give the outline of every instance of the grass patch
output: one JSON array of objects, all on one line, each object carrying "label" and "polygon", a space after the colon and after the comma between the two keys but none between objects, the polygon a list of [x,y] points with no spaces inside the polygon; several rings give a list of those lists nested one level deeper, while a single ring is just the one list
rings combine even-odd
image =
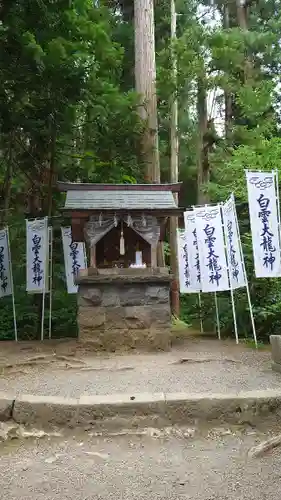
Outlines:
[{"label": "grass patch", "polygon": [[[247,347],[252,349],[256,349],[256,345],[254,339],[246,338],[244,339],[242,339],[241,342],[242,343]],[[261,341],[258,341],[257,344],[257,349],[262,350],[268,350],[270,349],[270,345]]]},{"label": "grass patch", "polygon": [[186,329],[190,328],[190,325],[184,321],[179,319],[180,318],[173,317],[172,324],[172,330],[174,331]]}]

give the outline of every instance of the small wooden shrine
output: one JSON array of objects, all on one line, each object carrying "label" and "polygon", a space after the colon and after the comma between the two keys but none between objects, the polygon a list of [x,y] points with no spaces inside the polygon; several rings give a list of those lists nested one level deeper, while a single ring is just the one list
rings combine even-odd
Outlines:
[{"label": "small wooden shrine", "polygon": [[184,211],[176,206],[173,193],[179,191],[181,184],[155,184],[131,185],[66,183],[58,182],[59,190],[67,193],[63,213],[71,219],[72,235],[73,241],[85,241],[89,253],[90,267],[79,274],[76,280],[79,286],[78,297],[78,314],[79,336],[82,341],[91,341],[97,350],[114,350],[119,347],[136,348],[141,347],[168,348],[170,343],[171,312],[170,301],[170,284],[173,278],[169,273],[168,268],[157,266],[157,247],[164,235],[168,217],[181,215]]}]

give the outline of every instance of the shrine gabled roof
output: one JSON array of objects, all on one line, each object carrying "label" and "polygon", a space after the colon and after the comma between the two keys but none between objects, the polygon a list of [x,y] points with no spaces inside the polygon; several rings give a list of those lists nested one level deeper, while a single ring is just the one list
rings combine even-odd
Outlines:
[{"label": "shrine gabled roof", "polygon": [[166,191],[179,192],[182,184],[181,182],[175,183],[170,183],[160,184],[156,183],[152,184],[107,184],[87,183],[83,183],[61,182],[57,182],[58,189],[65,192],[72,191],[111,191]]},{"label": "shrine gabled roof", "polygon": [[102,190],[91,190],[89,191],[71,190],[67,192],[66,199],[64,208],[67,210],[90,210],[99,211],[142,210],[144,211],[177,209],[173,195],[171,191],[161,191],[125,190],[112,191]]}]

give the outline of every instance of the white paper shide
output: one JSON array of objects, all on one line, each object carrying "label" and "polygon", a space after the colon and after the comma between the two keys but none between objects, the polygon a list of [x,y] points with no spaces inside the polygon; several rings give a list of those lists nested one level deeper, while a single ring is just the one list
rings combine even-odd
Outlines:
[{"label": "white paper shide", "polygon": [[75,283],[75,277],[81,269],[87,269],[87,265],[85,249],[85,244],[82,242],[72,242],[72,233],[70,227],[61,227],[62,234],[63,248],[64,254],[65,270],[67,286],[67,290],[69,294],[77,293],[78,287]]},{"label": "white paper shide", "polygon": [[224,225],[225,239],[226,243],[228,263],[229,271],[229,275],[232,289],[235,289],[246,286],[246,277],[245,275],[239,238],[239,233],[237,225],[237,218],[236,213],[235,200],[233,195],[222,205]]},{"label": "white paper shide", "polygon": [[201,289],[201,277],[200,270],[199,253],[197,237],[197,233],[195,217],[194,210],[184,212],[185,231],[186,251],[188,263],[189,273],[188,289],[188,293],[198,293]]},{"label": "white paper shide", "polygon": [[33,293],[43,293],[44,289],[48,286],[48,275],[47,271],[48,265],[48,225],[47,218],[42,219],[36,219],[32,221],[26,221],[26,274],[27,272],[26,281],[26,291]]},{"label": "white paper shide", "polygon": [[196,222],[197,235],[201,276],[202,292],[213,292],[229,290],[229,285],[227,265],[224,244],[224,239],[220,206],[195,207],[194,210]]},{"label": "white paper shide", "polygon": [[6,228],[0,231],[0,297],[3,297],[12,295],[12,277],[10,256],[9,245],[8,233],[8,229]]},{"label": "white paper shide", "polygon": [[276,176],[276,172],[246,172],[250,219],[255,272],[256,277],[277,277],[281,275],[280,242],[279,243],[278,224],[277,199]]}]

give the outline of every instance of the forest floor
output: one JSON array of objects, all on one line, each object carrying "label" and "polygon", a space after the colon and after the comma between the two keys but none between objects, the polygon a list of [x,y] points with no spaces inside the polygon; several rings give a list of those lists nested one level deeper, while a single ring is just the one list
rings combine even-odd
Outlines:
[{"label": "forest floor", "polygon": [[93,353],[90,348],[75,341],[48,342],[0,343],[0,391],[12,393],[13,395],[28,394],[56,396],[77,398],[85,394],[90,395],[120,393],[178,393],[236,393],[242,391],[273,389],[280,389],[281,375],[271,370],[270,350],[257,350],[247,347],[243,344],[236,345],[233,341],[223,341],[191,338],[183,344],[173,348],[170,352],[144,353]]}]

